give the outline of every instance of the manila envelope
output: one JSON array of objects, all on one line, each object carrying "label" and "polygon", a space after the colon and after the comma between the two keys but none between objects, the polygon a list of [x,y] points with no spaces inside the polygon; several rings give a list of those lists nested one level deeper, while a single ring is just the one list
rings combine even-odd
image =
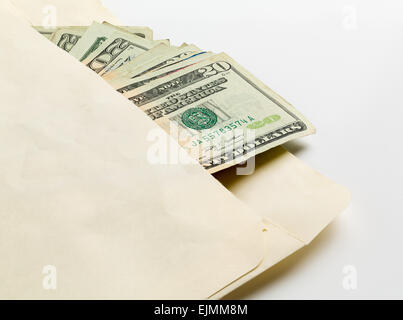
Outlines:
[{"label": "manila envelope", "polygon": [[[41,6],[51,3],[58,9],[61,25],[88,24],[93,20],[111,19],[110,14],[95,0],[80,11],[80,18],[71,14],[81,1],[29,0],[2,1],[0,13],[4,28],[0,30],[2,71],[0,76],[2,95],[2,114],[0,125],[3,150],[0,156],[0,218],[0,299],[218,299],[307,244],[349,203],[350,196],[347,190],[319,174],[280,147],[258,156],[254,174],[238,177],[234,167],[211,176],[168,137],[171,145],[188,164],[153,164],[146,158],[152,143],[147,139],[149,132],[161,130],[139,110],[94,73],[32,29],[24,17],[39,25]],[[57,275],[57,284],[49,290],[46,283],[49,266]]]}]

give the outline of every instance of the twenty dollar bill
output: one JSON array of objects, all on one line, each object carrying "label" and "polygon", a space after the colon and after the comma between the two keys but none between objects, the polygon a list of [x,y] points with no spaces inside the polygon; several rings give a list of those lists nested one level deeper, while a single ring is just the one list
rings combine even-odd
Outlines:
[{"label": "twenty dollar bill", "polygon": [[257,154],[296,138],[314,133],[315,129],[307,119],[292,106],[235,62],[225,54],[218,54],[180,71],[129,92],[124,95],[141,109],[153,120],[169,133],[175,135],[179,143],[211,173],[222,170],[235,164],[240,163]]},{"label": "twenty dollar bill", "polygon": [[[169,44],[169,42],[164,40],[158,41],[148,40],[122,30],[116,30],[108,35],[105,40],[102,40],[102,44],[96,46],[96,50],[91,50],[91,54],[86,54],[85,58],[81,57],[80,60],[87,66],[101,76],[103,76],[110,72],[119,68],[125,64],[131,61],[142,53],[144,53],[160,43],[165,43]],[[90,40],[90,45],[94,47],[94,45]],[[84,42],[85,34],[81,40]]]}]

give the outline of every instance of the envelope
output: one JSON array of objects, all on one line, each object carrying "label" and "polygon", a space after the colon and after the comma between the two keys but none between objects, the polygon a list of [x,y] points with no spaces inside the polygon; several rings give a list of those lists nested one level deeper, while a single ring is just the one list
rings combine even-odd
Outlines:
[{"label": "envelope", "polygon": [[[41,36],[26,23],[25,16],[34,24],[40,24],[40,8],[50,4],[58,8],[58,21],[65,25],[86,24],[93,20],[115,19],[95,0],[80,11],[81,18],[70,14],[80,1],[16,1],[2,1],[0,14],[4,27],[0,32],[0,39],[3,46],[0,56],[4,63],[0,77],[2,95],[1,140],[3,148],[0,158],[0,298],[23,299],[218,299],[307,244],[348,204],[350,196],[347,190],[319,174],[280,147],[258,156],[254,174],[238,176],[234,167],[211,176],[197,163],[188,157],[187,164],[152,164],[146,157],[152,143],[147,138],[149,133],[162,130],[93,72]],[[47,287],[45,282],[49,266],[57,273],[57,286]],[[184,158],[189,156],[167,135],[170,144]]]}]

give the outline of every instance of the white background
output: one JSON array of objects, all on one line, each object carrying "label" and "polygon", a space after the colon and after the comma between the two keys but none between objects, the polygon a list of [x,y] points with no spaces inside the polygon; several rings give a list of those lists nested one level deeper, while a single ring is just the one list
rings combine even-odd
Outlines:
[{"label": "white background", "polygon": [[[301,250],[231,294],[228,298],[241,299],[254,299],[403,298],[403,258],[402,175],[403,75],[403,1],[351,1],[299,0],[195,1],[159,1],[103,0],[104,4],[127,25],[148,25],[155,31],[155,38],[169,38],[173,44],[193,43],[206,50],[227,53],[296,107],[314,123],[318,134],[287,145],[288,149],[317,170],[350,189],[353,199],[350,208],[343,213],[308,247]],[[345,290],[342,285],[343,269],[345,265],[353,265],[357,271],[358,286],[356,290]]]}]

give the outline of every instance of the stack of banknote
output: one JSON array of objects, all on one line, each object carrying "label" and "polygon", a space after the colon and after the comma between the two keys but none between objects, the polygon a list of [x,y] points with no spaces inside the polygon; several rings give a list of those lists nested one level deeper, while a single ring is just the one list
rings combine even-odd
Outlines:
[{"label": "stack of banknote", "polygon": [[105,80],[117,91],[133,102],[133,107],[138,108],[176,139],[181,146],[186,150],[211,173],[218,171],[243,162],[257,154],[296,138],[314,133],[315,129],[305,117],[286,101],[253,76],[227,55],[223,53],[217,54],[199,48],[195,45],[185,43],[180,46],[171,46],[169,40],[153,40],[153,30],[147,27],[125,26],[115,26],[108,23],[94,23],[90,26],[73,26],[52,28],[34,27],[42,34],[59,47],[74,57]]}]

